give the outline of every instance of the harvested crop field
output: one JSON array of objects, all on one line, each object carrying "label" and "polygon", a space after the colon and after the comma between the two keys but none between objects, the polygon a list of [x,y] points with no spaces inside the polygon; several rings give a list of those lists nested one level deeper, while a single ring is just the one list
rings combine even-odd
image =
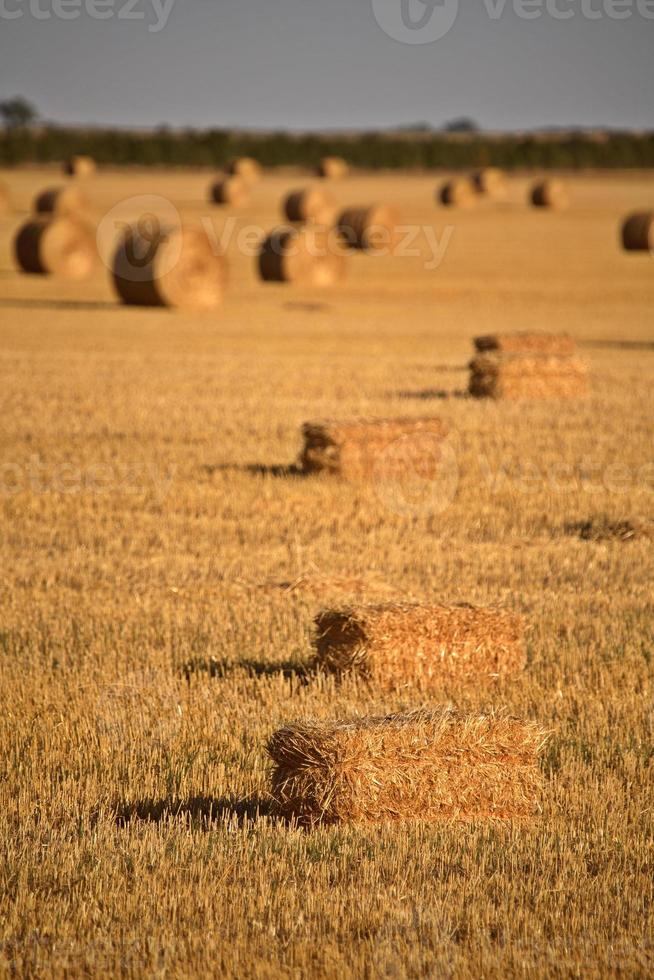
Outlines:
[{"label": "harvested crop field", "polygon": [[[531,207],[528,193],[541,174],[509,175],[501,202],[481,197],[469,211],[435,204],[436,189],[451,175],[349,174],[328,184],[336,209],[382,201],[402,216],[405,254],[348,253],[348,276],[328,288],[260,281],[258,245],[279,222],[281,203],[307,175],[264,172],[236,212],[206,203],[212,176],[205,171],[102,172],[83,180],[99,241],[146,211],[203,224],[223,242],[229,268],[222,305],[207,312],[121,305],[111,287],[110,263],[99,260],[89,278],[78,282],[18,272],[11,243],[39,191],[63,181],[56,169],[2,171],[13,209],[0,215],[0,510],[0,975],[25,977],[106,976],[361,977],[647,976],[654,972],[654,553],[654,256],[621,249],[624,216],[653,208],[653,174],[561,175],[570,204],[562,211]],[[522,820],[449,819],[385,821],[382,806],[353,823],[306,828],[282,819],[274,797],[268,740],[297,723],[318,726],[448,706],[464,717],[508,717],[548,736],[538,760],[538,807]],[[478,686],[446,676],[441,689],[398,688],[311,671],[315,618],[354,603],[472,604],[517,615],[527,624],[525,669]],[[569,334],[588,370],[588,393],[577,401],[480,399],[466,394],[475,338],[516,332]],[[429,466],[400,437],[398,458],[416,462],[407,480],[385,465],[356,482],[297,468],[306,420],[441,419],[449,436]]]}]

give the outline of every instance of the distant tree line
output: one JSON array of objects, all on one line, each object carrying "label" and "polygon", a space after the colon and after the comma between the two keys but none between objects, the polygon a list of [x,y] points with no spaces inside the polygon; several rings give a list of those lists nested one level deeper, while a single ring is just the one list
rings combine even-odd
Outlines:
[{"label": "distant tree line", "polygon": [[290,134],[282,132],[255,134],[216,129],[206,130],[173,131],[166,128],[145,132],[21,125],[21,106],[13,106],[14,124],[6,126],[0,133],[0,165],[9,166],[26,163],[44,164],[58,162],[74,154],[90,154],[100,165],[179,166],[220,167],[230,158],[237,155],[252,155],[268,168],[283,165],[315,166],[324,155],[344,156],[353,166],[369,169],[389,168],[460,169],[492,165],[508,168],[654,168],[654,133],[574,133],[492,136],[479,132],[460,133],[430,132],[368,132],[355,135]]}]

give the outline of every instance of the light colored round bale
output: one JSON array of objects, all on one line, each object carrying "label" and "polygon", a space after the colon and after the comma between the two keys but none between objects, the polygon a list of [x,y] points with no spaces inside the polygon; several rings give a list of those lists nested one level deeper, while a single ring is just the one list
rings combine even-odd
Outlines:
[{"label": "light colored round bale", "polygon": [[474,206],[476,193],[474,186],[468,178],[454,178],[443,185],[440,189],[438,195],[440,203],[447,207],[456,207],[465,208]]},{"label": "light colored round bale", "polygon": [[566,208],[568,204],[568,196],[565,186],[560,180],[554,179],[549,179],[538,183],[531,189],[531,202],[534,207],[551,209],[556,210],[562,210]]},{"label": "light colored round bale", "polygon": [[230,175],[226,175],[213,183],[210,189],[210,198],[213,203],[221,205],[231,205],[235,207],[240,207],[246,205],[249,199],[249,190],[247,181],[240,176]]},{"label": "light colored round bale", "polygon": [[333,223],[334,211],[333,202],[328,194],[320,187],[309,187],[289,193],[283,204],[284,216],[291,222],[313,222],[326,225]]},{"label": "light colored round bale", "polygon": [[14,242],[14,251],[17,263],[22,271],[34,274],[52,275],[73,280],[85,279],[90,275],[97,258],[97,252],[93,235],[87,226],[80,221],[70,216],[56,216],[52,218],[40,217],[30,219],[18,230]]},{"label": "light colored round bale", "polygon": [[499,168],[487,167],[476,171],[473,175],[473,185],[476,191],[481,195],[496,198],[503,196],[506,190],[506,182],[504,173]]},{"label": "light colored round bale", "polygon": [[345,274],[345,257],[335,245],[331,232],[326,229],[313,226],[298,228],[279,227],[273,230],[262,244],[258,259],[259,276],[266,282],[285,282],[313,286],[331,286],[342,280]]},{"label": "light colored round bale", "polygon": [[0,214],[9,212],[11,206],[11,202],[9,190],[5,183],[0,182]]},{"label": "light colored round bale", "polygon": [[328,179],[338,179],[348,175],[349,167],[345,159],[335,156],[329,156],[323,158],[320,162],[317,169],[317,176]]},{"label": "light colored round bale", "polygon": [[250,183],[254,183],[260,178],[262,170],[261,166],[254,158],[248,157],[238,157],[229,161],[225,169],[227,174],[240,177]]},{"label": "light colored round bale", "polygon": [[33,205],[33,209],[37,214],[76,215],[83,215],[87,212],[89,205],[84,192],[74,185],[45,189],[37,195]]},{"label": "light colored round bale", "polygon": [[392,250],[398,243],[401,235],[399,214],[393,208],[383,203],[369,206],[346,208],[337,219],[336,226],[344,242],[351,248],[371,252],[382,252]]},{"label": "light colored round bale", "polygon": [[74,155],[65,162],[63,166],[63,173],[68,176],[82,178],[92,176],[96,171],[96,164],[92,157],[85,155]]},{"label": "light colored round bale", "polygon": [[216,308],[222,301],[226,277],[226,262],[223,256],[215,253],[205,233],[199,230],[178,228],[162,229],[155,225],[150,234],[142,221],[126,231],[115,253],[112,272],[114,285],[121,300],[129,305],[169,307],[197,311]]},{"label": "light colored round bale", "polygon": [[625,219],[622,228],[622,243],[625,250],[632,251],[654,251],[654,212],[642,212],[632,214]]}]

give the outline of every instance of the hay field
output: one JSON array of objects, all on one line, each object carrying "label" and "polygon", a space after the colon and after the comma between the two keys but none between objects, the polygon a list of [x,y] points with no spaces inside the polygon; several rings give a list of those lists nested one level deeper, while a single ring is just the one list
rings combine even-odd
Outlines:
[{"label": "hay field", "polygon": [[[433,269],[429,231],[417,236],[421,256],[352,256],[345,283],[325,292],[257,282],[254,260],[230,240],[230,286],[221,311],[204,315],[119,307],[102,268],[83,284],[20,276],[12,264],[10,242],[36,191],[59,181],[50,171],[1,172],[11,187],[15,211],[0,217],[1,490],[0,595],[0,973],[20,977],[108,976],[359,977],[644,976],[653,972],[654,742],[652,519],[654,515],[654,259],[618,249],[619,222],[626,212],[653,206],[653,175],[567,176],[570,210],[549,214],[524,205],[534,175],[513,178],[507,202],[461,211],[437,207],[433,176],[349,176],[331,189],[339,205],[385,201],[402,209],[406,221],[451,234],[442,263]],[[269,818],[267,738],[280,725],[303,717],[338,718],[451,702],[470,712],[500,706],[553,732],[543,759],[545,790],[541,816],[524,825],[416,824],[300,831]],[[323,606],[348,601],[353,594],[496,605],[523,615],[530,624],[527,671],[494,687],[454,686],[437,695],[408,690],[388,694],[360,682],[306,677],[313,618]],[[455,432],[452,482],[417,475],[409,490],[378,481],[363,485],[288,475],[278,468],[296,460],[304,420],[358,416],[441,416]],[[464,398],[473,337],[501,330],[570,331],[591,369],[591,397],[579,403],[490,403]],[[84,184],[98,216],[132,196],[162,194],[190,221],[208,214],[219,232],[230,213],[204,205],[210,174],[99,172]],[[279,222],[279,202],[299,178],[278,173],[256,184],[235,228]]]}]

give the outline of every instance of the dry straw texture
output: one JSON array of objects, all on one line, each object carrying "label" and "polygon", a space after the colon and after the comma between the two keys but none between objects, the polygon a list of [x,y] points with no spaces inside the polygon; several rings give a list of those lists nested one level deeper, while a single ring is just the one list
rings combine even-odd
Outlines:
[{"label": "dry straw texture", "polygon": [[65,162],[63,166],[63,171],[65,175],[75,177],[87,177],[93,175],[96,171],[96,164],[92,157],[84,155],[75,155]]},{"label": "dry straw texture", "polygon": [[0,181],[0,214],[8,212],[11,206],[11,200],[8,186],[4,183]]},{"label": "dry straw texture", "polygon": [[538,758],[548,736],[539,726],[504,716],[486,715],[462,716],[447,708],[346,721],[294,723],[274,733],[266,745],[273,762],[272,793],[280,815],[308,827],[319,824],[389,822],[415,820],[526,819],[538,811],[543,783]]},{"label": "dry straw texture", "polygon": [[474,339],[475,349],[480,352],[495,351],[507,353],[533,353],[566,356],[574,354],[577,349],[575,340],[570,335],[541,332],[515,332],[513,333],[501,333],[481,336]]},{"label": "dry straw texture", "polygon": [[226,277],[226,263],[224,257],[215,253],[204,232],[192,229],[179,229],[167,230],[159,228],[148,237],[134,227],[127,230],[116,251],[113,264],[113,280],[119,296],[125,304],[179,308],[189,310],[205,310],[217,307],[222,301]]},{"label": "dry straw texture", "polygon": [[654,519],[625,519],[615,520],[604,515],[599,517],[582,521],[568,522],[565,526],[566,533],[578,537],[583,540],[599,542],[610,541],[626,542],[640,540],[654,540]]},{"label": "dry straw texture", "polygon": [[588,393],[588,379],[586,364],[575,357],[563,356],[495,352],[478,354],[470,364],[469,393],[475,397],[518,399],[573,399],[583,397]]},{"label": "dry straw texture", "polygon": [[624,222],[622,229],[622,241],[624,249],[629,251],[654,250],[654,212],[641,212],[630,215]]},{"label": "dry straw texture", "polygon": [[308,571],[298,574],[293,580],[279,581],[267,584],[268,588],[272,587],[289,595],[305,596],[317,599],[337,596],[355,596],[360,597],[374,595],[390,595],[394,592],[393,588],[376,575],[369,573],[364,576],[360,574],[334,574],[330,575],[315,571]]},{"label": "dry straw texture", "polygon": [[259,274],[264,281],[275,282],[284,282],[318,287],[333,286],[344,278],[346,271],[345,256],[334,248],[334,243],[328,229],[315,226],[300,228],[279,227],[273,230],[261,245],[258,261]]},{"label": "dry straw texture", "polygon": [[534,186],[531,191],[531,204],[536,207],[558,210],[565,209],[568,205],[568,195],[565,186],[560,180],[554,179],[550,179],[539,183]]},{"label": "dry straw texture", "polygon": [[238,207],[243,206],[248,203],[249,197],[249,188],[248,183],[243,177],[235,175],[227,175],[220,178],[213,183],[210,188],[210,199],[213,203],[223,205],[230,205]]},{"label": "dry straw texture", "polygon": [[506,179],[503,171],[497,168],[490,167],[479,170],[473,174],[472,180],[475,190],[480,194],[494,198],[499,198],[504,196],[506,189]]},{"label": "dry straw texture", "polygon": [[342,178],[348,174],[349,166],[344,158],[333,156],[323,158],[318,166],[317,171],[318,176],[323,178],[334,179]]},{"label": "dry straw texture", "polygon": [[36,213],[43,214],[72,215],[82,215],[87,212],[89,204],[84,192],[74,185],[46,189],[39,193],[34,202],[33,209]]},{"label": "dry straw texture", "polygon": [[306,222],[310,221],[320,224],[328,225],[332,223],[334,212],[334,205],[328,193],[321,187],[308,187],[290,193],[283,202],[283,211],[287,220],[293,222]]},{"label": "dry straw texture", "polygon": [[476,193],[474,185],[466,178],[456,178],[444,184],[440,189],[438,193],[438,197],[442,205],[450,207],[472,207],[475,202]]},{"label": "dry straw texture", "polygon": [[97,257],[97,251],[93,236],[86,225],[73,217],[62,216],[51,218],[37,218],[28,220],[17,232],[14,242],[14,252],[17,263],[21,270],[28,273],[45,275],[50,274],[64,279],[79,280],[87,278],[91,273]]},{"label": "dry straw texture", "polygon": [[229,161],[225,169],[228,174],[239,176],[249,182],[255,182],[260,178],[262,171],[260,164],[254,158],[248,157],[238,157]]},{"label": "dry straw texture", "polygon": [[401,477],[403,472],[394,473],[394,468],[406,468],[407,460],[402,453],[390,454],[385,451],[409,441],[413,450],[410,462],[413,467],[418,466],[421,450],[424,456],[425,476],[429,476],[429,470],[438,463],[437,443],[446,437],[449,429],[441,419],[433,418],[416,419],[360,419],[346,422],[324,421],[305,423],[302,430],[304,442],[299,465],[307,473],[321,472],[337,474],[349,480],[365,480],[377,474],[386,478]]},{"label": "dry straw texture", "polygon": [[400,218],[396,209],[384,204],[346,208],[337,218],[336,225],[344,242],[351,248],[371,252],[386,252],[393,249],[398,244],[400,237]]},{"label": "dry straw texture", "polygon": [[447,680],[473,678],[492,678],[519,673],[527,665],[522,618],[508,612],[465,605],[425,605],[414,603],[389,603],[323,611],[316,619],[316,660],[321,668],[341,674],[355,672],[386,688],[395,689],[407,686],[418,686],[422,689],[437,687]]}]

